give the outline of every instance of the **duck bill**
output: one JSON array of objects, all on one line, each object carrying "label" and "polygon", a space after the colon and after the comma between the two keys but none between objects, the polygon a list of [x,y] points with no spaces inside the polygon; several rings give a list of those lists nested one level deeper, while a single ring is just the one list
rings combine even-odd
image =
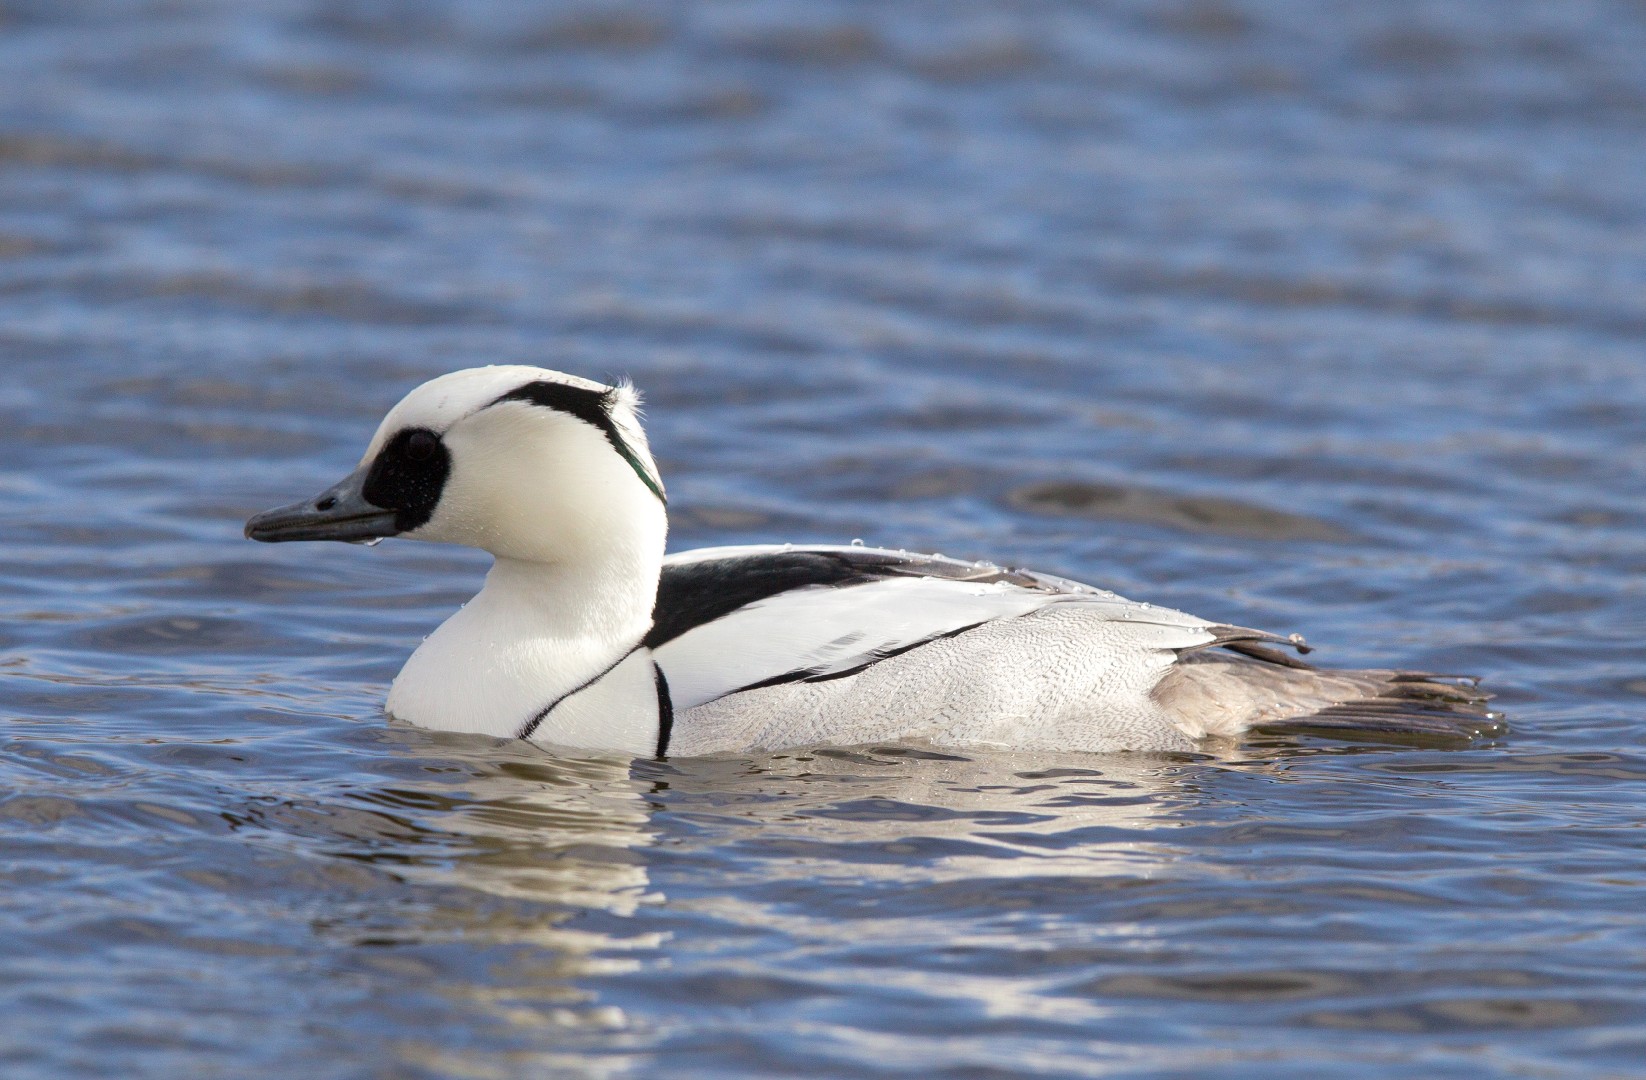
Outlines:
[{"label": "duck bill", "polygon": [[361,543],[396,535],[400,530],[396,524],[397,512],[367,502],[362,493],[367,470],[361,469],[312,498],[265,511],[250,518],[244,528],[246,538],[264,542],[279,542],[328,540]]}]

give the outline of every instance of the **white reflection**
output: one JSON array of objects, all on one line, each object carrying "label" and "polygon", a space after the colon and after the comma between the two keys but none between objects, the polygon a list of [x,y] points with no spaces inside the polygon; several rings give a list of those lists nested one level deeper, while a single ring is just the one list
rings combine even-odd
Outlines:
[{"label": "white reflection", "polygon": [[645,796],[651,785],[632,776],[628,757],[583,756],[513,761],[509,767],[478,773],[454,790],[441,792],[452,803],[421,819],[421,824],[439,832],[450,858],[421,862],[407,875],[422,883],[459,886],[501,897],[629,915],[646,897],[647,875],[643,859],[632,853],[654,840],[649,824],[652,808]]},{"label": "white reflection", "polygon": [[[936,1000],[963,999],[983,1015],[1075,1023],[1099,1019],[1109,1008],[1088,996],[1049,993],[1034,979],[915,965],[859,970],[839,958],[883,946],[889,956],[911,948],[1133,947],[1155,936],[1144,924],[1083,925],[1065,942],[1050,923],[1025,940],[1021,923],[928,910],[839,911],[840,897],[887,884],[905,884],[937,905],[988,903],[988,895],[1017,890],[1032,903],[1039,877],[1054,881],[1149,878],[1160,874],[1181,855],[1168,839],[1179,808],[1196,797],[1182,782],[1199,767],[1185,758],[1142,755],[1084,756],[983,752],[968,756],[901,746],[656,762],[554,754],[523,745],[435,738],[415,755],[451,769],[442,781],[414,788],[386,785],[362,796],[418,830],[396,850],[395,874],[428,890],[430,902],[405,911],[398,929],[416,939],[530,946],[516,961],[490,968],[486,979],[448,978],[441,989],[455,1007],[556,1047],[552,1056],[529,1050],[516,1060],[544,1068],[591,1064],[575,1049],[638,1038],[637,1025],[588,980],[635,972],[644,980],[669,939],[644,917],[648,904],[692,915],[699,934],[780,932],[802,953],[836,958],[807,970],[806,979],[850,992],[864,977]],[[405,1060],[459,1074],[496,1064],[490,1056],[411,1041],[402,1048]],[[671,901],[650,882],[646,851],[661,839],[688,857],[675,865],[690,883]],[[766,971],[765,961],[696,958],[689,951],[669,957],[669,971],[687,972],[702,964]],[[648,1059],[598,1052],[601,1074],[616,1075]],[[774,902],[771,885],[794,883]]]},{"label": "white reflection", "polygon": [[[730,831],[753,831],[816,842],[815,853],[792,872],[809,878],[833,871],[886,879],[939,881],[1002,876],[1151,874],[1177,853],[1154,833],[1167,825],[1179,801],[1174,779],[1185,759],[1142,754],[1064,755],[988,751],[971,756],[898,747],[788,752],[761,758],[683,760],[671,763],[667,782],[675,795],[715,805]],[[831,845],[849,847],[837,860],[826,854]],[[787,872],[782,865],[762,866],[763,874]]]}]

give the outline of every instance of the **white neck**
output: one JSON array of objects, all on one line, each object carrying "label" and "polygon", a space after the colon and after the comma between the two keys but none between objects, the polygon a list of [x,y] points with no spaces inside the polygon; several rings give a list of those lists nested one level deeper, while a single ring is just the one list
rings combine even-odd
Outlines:
[{"label": "white neck", "polygon": [[[498,556],[480,593],[439,627],[412,655],[394,682],[386,706],[391,715],[422,727],[514,737],[535,714],[600,674],[634,648],[650,627],[664,548],[665,519],[660,506],[571,556],[551,562]],[[614,725],[613,731],[573,732],[575,746],[617,746],[631,741],[617,730],[631,722],[627,716],[616,715],[588,722]],[[635,709],[656,709],[654,699],[633,704]]]}]

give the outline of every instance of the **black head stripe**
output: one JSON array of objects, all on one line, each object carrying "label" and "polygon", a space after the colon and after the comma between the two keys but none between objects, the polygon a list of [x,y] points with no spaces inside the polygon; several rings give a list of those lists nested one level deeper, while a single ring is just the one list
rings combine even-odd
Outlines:
[{"label": "black head stripe", "polygon": [[422,427],[400,430],[386,443],[373,462],[362,489],[362,496],[372,505],[397,511],[396,528],[403,533],[427,524],[438,503],[451,466],[450,454],[436,433]]},{"label": "black head stripe", "polygon": [[639,457],[627,443],[612,417],[611,409],[616,400],[616,391],[612,389],[595,390],[549,381],[538,381],[523,385],[497,398],[492,404],[510,401],[518,401],[566,413],[594,426],[601,431],[614,449],[631,467],[647,487],[665,504],[667,500],[660,483],[643,464]]}]

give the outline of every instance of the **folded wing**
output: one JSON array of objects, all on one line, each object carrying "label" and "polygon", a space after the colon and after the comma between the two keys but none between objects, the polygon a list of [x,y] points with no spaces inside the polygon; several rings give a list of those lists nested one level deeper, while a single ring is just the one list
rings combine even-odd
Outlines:
[{"label": "folded wing", "polygon": [[[1054,604],[1082,604],[1136,626],[1140,645],[1184,651],[1219,644],[1231,631],[1177,611],[1139,603],[1064,579],[978,563],[860,547],[782,547],[711,548],[672,556],[665,564],[654,629],[647,641],[666,676],[676,709],[687,709],[744,689],[795,681],[820,681],[854,674],[882,660],[998,620],[1019,618]],[[1252,630],[1237,633],[1252,640],[1275,640]]]}]

